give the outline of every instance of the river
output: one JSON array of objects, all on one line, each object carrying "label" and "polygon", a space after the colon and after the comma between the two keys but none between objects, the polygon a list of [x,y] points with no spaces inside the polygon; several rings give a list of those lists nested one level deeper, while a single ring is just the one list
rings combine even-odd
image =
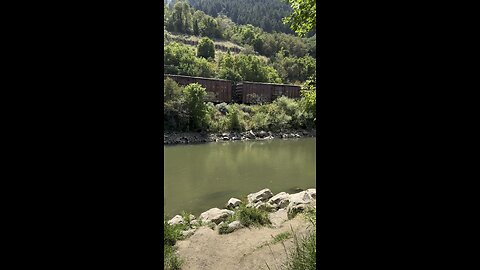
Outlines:
[{"label": "river", "polygon": [[188,145],[164,146],[164,207],[165,215],[171,217],[183,211],[187,211],[197,216],[202,212],[214,207],[223,208],[228,200],[232,197],[241,199],[250,193],[258,191],[264,188],[268,188],[275,194],[282,191],[293,192],[297,189],[315,188],[316,167],[316,138],[302,138],[285,140],[279,139],[260,141],[241,141]]}]

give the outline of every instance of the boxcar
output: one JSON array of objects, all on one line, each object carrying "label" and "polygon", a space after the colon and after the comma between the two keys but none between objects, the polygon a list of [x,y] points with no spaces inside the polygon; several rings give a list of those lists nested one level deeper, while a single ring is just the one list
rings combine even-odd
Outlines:
[{"label": "boxcar", "polygon": [[300,98],[300,86],[280,84],[263,83],[251,82],[241,82],[236,85],[235,93],[236,97],[236,101],[248,104],[257,103],[259,102],[266,103],[270,102],[281,96],[286,96],[290,98]]},{"label": "boxcar", "polygon": [[164,78],[168,77],[174,80],[180,85],[184,86],[193,83],[198,83],[202,85],[206,89],[207,93],[206,101],[217,103],[223,102],[228,103],[232,102],[232,82],[227,80],[215,79],[199,77],[195,77],[178,75],[174,75],[164,74]]}]

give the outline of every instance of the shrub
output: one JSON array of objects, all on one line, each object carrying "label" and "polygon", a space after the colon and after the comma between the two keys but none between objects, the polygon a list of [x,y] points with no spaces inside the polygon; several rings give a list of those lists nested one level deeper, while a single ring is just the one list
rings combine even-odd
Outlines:
[{"label": "shrub", "polygon": [[294,233],[294,246],[293,250],[289,253],[287,253],[287,260],[284,265],[284,269],[293,270],[311,270],[316,269],[316,215],[315,217],[316,211],[314,208],[306,210],[305,215],[306,219],[310,221],[312,225],[313,230],[307,233],[305,237],[299,238]]},{"label": "shrub", "polygon": [[245,130],[245,122],[244,117],[245,113],[241,110],[238,104],[231,104],[233,105],[229,105],[228,109],[227,116],[229,123],[229,129],[237,131],[241,131]]},{"label": "shrub", "polygon": [[207,111],[207,107],[204,101],[206,95],[206,91],[199,83],[193,83],[195,84],[190,84],[186,86],[184,90],[186,107],[189,115],[189,126],[191,130],[202,128],[204,124]]},{"label": "shrub", "polygon": [[204,37],[199,41],[197,51],[197,57],[211,58],[214,59],[215,57],[215,49],[214,44],[212,40],[206,37]]},{"label": "shrub", "polygon": [[167,245],[164,245],[164,270],[177,270],[181,269],[182,261],[180,260],[175,252],[175,248],[171,246]]},{"label": "shrub", "polygon": [[243,226],[249,227],[253,225],[257,226],[262,225],[266,225],[271,224],[271,223],[268,217],[268,212],[259,209],[251,208],[243,206],[240,206],[236,213],[238,219]]}]

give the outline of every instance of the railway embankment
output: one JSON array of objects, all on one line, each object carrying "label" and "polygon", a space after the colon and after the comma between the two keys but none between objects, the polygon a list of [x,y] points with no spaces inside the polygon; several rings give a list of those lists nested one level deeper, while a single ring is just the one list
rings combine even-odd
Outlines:
[{"label": "railway embankment", "polygon": [[231,132],[215,133],[199,132],[173,132],[164,131],[164,145],[191,144],[209,143],[213,142],[234,141],[260,140],[283,139],[290,139],[310,137],[316,137],[316,132],[315,128],[310,130],[288,130],[275,132],[269,131],[259,131]]}]

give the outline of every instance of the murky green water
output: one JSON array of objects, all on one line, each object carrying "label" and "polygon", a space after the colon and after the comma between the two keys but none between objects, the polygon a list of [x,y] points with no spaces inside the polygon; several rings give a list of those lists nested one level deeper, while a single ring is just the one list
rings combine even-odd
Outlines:
[{"label": "murky green water", "polygon": [[164,200],[165,214],[171,217],[184,210],[197,216],[202,212],[214,207],[222,208],[231,197],[241,197],[268,187],[275,194],[282,191],[293,192],[297,188],[305,189],[315,187],[315,168],[316,152],[315,148],[316,138],[303,138],[299,139],[258,141],[216,143],[192,145],[164,146],[164,185],[165,189]]}]

